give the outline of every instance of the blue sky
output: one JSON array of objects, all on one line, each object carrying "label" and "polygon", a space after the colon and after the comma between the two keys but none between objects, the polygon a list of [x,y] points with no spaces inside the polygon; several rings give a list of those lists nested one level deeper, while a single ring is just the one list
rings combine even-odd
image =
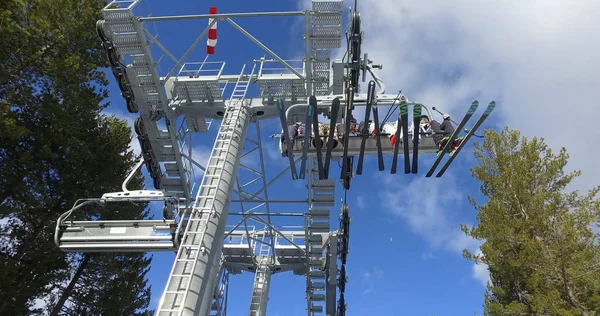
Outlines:
[{"label": "blue sky", "polygon": [[[440,108],[458,120],[473,99],[479,99],[481,108],[493,99],[499,104],[496,111],[481,128],[500,128],[505,124],[523,131],[526,136],[544,136],[552,147],[566,146],[572,155],[570,168],[581,168],[586,176],[576,183],[577,188],[588,189],[596,175],[588,154],[589,146],[572,130],[549,129],[547,125],[563,115],[561,104],[569,103],[572,110],[589,117],[598,117],[599,111],[592,103],[598,81],[592,74],[598,67],[587,51],[598,51],[587,45],[589,37],[599,37],[589,32],[588,38],[578,37],[578,30],[591,30],[590,7],[596,4],[582,2],[569,8],[574,17],[560,15],[567,3],[542,4],[534,2],[517,6],[507,1],[484,6],[472,0],[454,6],[443,0],[423,5],[417,1],[359,1],[366,39],[363,48],[375,62],[385,64],[381,73],[387,87],[387,93],[394,94],[400,89],[412,100]],[[474,224],[476,213],[467,200],[468,194],[483,202],[477,182],[470,177],[469,168],[475,161],[468,146],[441,179],[423,177],[433,160],[432,155],[421,155],[419,175],[389,174],[391,157],[386,157],[386,171],[378,172],[374,157],[367,157],[364,175],[354,178],[348,200],[352,219],[346,298],[349,315],[472,315],[475,311],[481,316],[486,269],[461,258],[462,249],[477,251],[479,243],[469,239],[460,232],[459,223]],[[219,12],[290,11],[308,7],[306,1],[212,1],[192,2],[180,1],[143,1],[137,14],[147,14],[150,9],[155,16],[207,13],[209,5],[217,6]],[[284,59],[297,59],[304,52],[300,18],[275,18],[233,19]],[[218,41],[215,54],[209,61],[227,61],[225,74],[238,74],[242,65],[267,54],[227,23],[218,23]],[[268,315],[305,315],[305,278],[286,273],[273,276]],[[159,40],[176,57],[180,58],[206,25],[206,20],[174,22],[162,22],[147,26],[153,34],[158,29]],[[254,274],[245,273],[230,277],[229,311],[231,315],[247,314]],[[287,162],[278,154],[277,141],[267,136],[280,131],[277,118],[262,122],[262,137],[269,181]],[[156,253],[148,276],[152,287],[152,307],[156,308],[169,274],[174,254]],[[301,181],[285,176],[268,191],[271,199],[305,199],[307,194]],[[127,113],[116,83],[111,77],[111,105],[107,111],[132,121],[135,117]],[[209,133],[195,136],[196,149],[203,159],[210,151],[218,125],[214,125]],[[274,212],[300,212],[308,208],[301,204],[272,206]],[[205,39],[187,61],[203,61]],[[340,202],[332,208],[332,231],[336,229]],[[554,41],[586,50],[567,51]],[[165,75],[173,63],[162,64],[160,75]],[[585,130],[590,137],[598,137],[599,131]],[[333,162],[331,174],[337,175],[340,169]],[[288,220],[285,225],[301,225],[299,221]],[[239,211],[238,203],[234,203],[230,211]],[[338,184],[337,201],[343,196]],[[560,19],[561,28],[556,27],[553,20]],[[564,125],[577,119],[566,117]],[[503,20],[501,27],[490,21]],[[257,95],[254,89],[249,97]],[[331,54],[340,57],[342,52]]]}]

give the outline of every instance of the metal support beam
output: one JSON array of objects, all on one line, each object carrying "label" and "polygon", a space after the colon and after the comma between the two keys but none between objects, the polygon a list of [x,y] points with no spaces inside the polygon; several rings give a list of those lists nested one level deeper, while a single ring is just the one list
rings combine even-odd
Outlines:
[{"label": "metal support beam", "polygon": [[261,48],[278,61],[293,73],[301,79],[305,79],[303,75],[298,72],[290,65],[266,46],[259,41],[239,25],[229,18],[225,19],[239,31],[247,37],[253,42]]},{"label": "metal support beam", "polygon": [[297,16],[304,15],[306,11],[289,11],[287,12],[262,12],[240,13],[213,14],[202,14],[192,15],[172,16],[148,17],[142,17],[138,18],[141,22],[146,22],[185,20],[202,19],[214,18],[215,20],[219,20],[229,18],[257,17],[262,17],[269,16],[273,17],[278,16]]},{"label": "metal support beam", "polygon": [[211,27],[215,24],[217,20],[215,19],[209,24],[197,38],[184,54],[182,57],[168,74],[162,80],[163,86],[167,80],[171,77],[176,70],[177,68],[181,67],[186,59],[189,55],[206,35]]},{"label": "metal support beam", "polygon": [[[211,307],[213,290],[216,285],[223,245],[223,239],[230,203],[230,199],[237,174],[244,142],[250,117],[248,108],[238,105],[229,108],[224,117],[224,122],[229,120],[231,125],[222,124],[210,158],[204,178],[203,184],[198,192],[194,206],[194,212],[200,216],[205,216],[204,210],[210,209],[205,224],[199,221],[194,223],[189,220],[188,226],[193,225],[196,231],[191,231],[187,227],[164,293],[160,304],[159,315],[170,315],[170,311],[177,311],[182,305],[184,314],[208,315]],[[197,233],[203,229],[204,233]],[[189,286],[186,286],[190,277]]]},{"label": "metal support beam", "polygon": [[306,11],[304,16],[305,24],[305,56],[306,54],[305,61],[306,89],[308,96],[315,94],[313,90],[312,81],[312,60],[311,47],[310,42],[311,44],[310,35],[311,37],[310,30],[311,26],[310,19],[310,12]]}]

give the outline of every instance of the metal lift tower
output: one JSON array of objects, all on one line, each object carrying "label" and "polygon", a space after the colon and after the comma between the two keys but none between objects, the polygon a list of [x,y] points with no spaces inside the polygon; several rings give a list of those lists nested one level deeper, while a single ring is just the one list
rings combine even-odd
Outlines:
[{"label": "metal lift tower", "polygon": [[[143,157],[125,180],[121,192],[106,193],[100,198],[80,200],[58,219],[54,241],[63,252],[140,252],[173,251],[176,256],[156,315],[226,315],[229,274],[256,273],[249,304],[249,315],[266,315],[272,274],[291,271],[306,278],[307,315],[345,315],[345,267],[348,250],[350,216],[346,196],[353,174],[354,157],[359,156],[357,174],[361,174],[364,155],[378,155],[379,170],[384,170],[382,155],[393,154],[392,174],[396,172],[399,148],[403,146],[405,173],[417,173],[417,153],[441,153],[427,176],[431,175],[445,154],[452,149],[451,157],[436,176],[440,177],[472,134],[494,108],[494,102],[456,148],[449,148],[479,104],[474,103],[442,150],[418,123],[423,109],[432,117],[427,106],[409,101],[403,94],[385,94],[385,86],[375,71],[383,68],[361,53],[362,35],[359,13],[354,6],[348,29],[342,28],[343,0],[313,0],[310,10],[286,12],[219,13],[212,6],[206,14],[178,16],[136,16],[141,0],[112,2],[102,10],[103,18],[96,27],[129,112],[138,114],[134,128],[140,143]],[[234,21],[245,18],[299,16],[304,20],[304,55],[301,61],[284,60]],[[270,56],[254,60],[252,66],[242,65],[239,74],[224,74],[225,62],[206,61],[215,51],[217,24],[230,26],[244,35]],[[150,22],[204,20],[206,26],[182,57],[178,59],[166,49],[148,26]],[[88,220],[73,220],[90,205],[104,206],[124,202],[161,204],[164,218],[155,220]],[[290,164],[269,181],[266,176],[260,122],[266,120],[281,127],[282,133],[277,135],[281,156]],[[272,199],[267,188],[286,175],[308,187],[307,197],[299,200]],[[193,154],[192,135],[207,132],[215,120],[221,122],[205,166]],[[399,106],[398,122],[389,134],[379,124],[377,105]],[[156,190],[128,190],[128,182],[145,164]],[[330,221],[337,183],[341,184],[344,194],[337,230],[331,232]],[[293,203],[304,205],[299,212],[275,213],[270,208],[277,203]],[[188,62],[187,58],[206,37],[206,58],[201,62]],[[353,111],[358,106],[366,108],[364,124],[356,129]],[[175,66],[165,74],[159,74],[159,63],[162,58],[171,58]],[[329,175],[331,160],[342,160],[340,177]],[[347,48],[344,60],[332,60],[332,48]],[[414,126],[415,134],[408,129],[408,106],[413,106]],[[274,218],[299,221],[296,227],[277,225]],[[359,80],[366,81],[367,74],[371,76],[366,93],[359,92]],[[258,87],[258,97],[247,97],[250,86]],[[241,218],[232,226],[227,226],[228,216]],[[151,54],[151,48],[164,56],[157,60]],[[258,156],[248,164],[243,158],[251,154]],[[199,168],[203,174],[199,185],[195,182]],[[247,224],[249,219],[259,224],[259,230]],[[319,114],[330,121],[324,124],[318,120]],[[412,170],[409,162],[411,149],[413,153]],[[374,126],[368,122],[372,111]],[[253,176],[243,178],[242,171]]]}]

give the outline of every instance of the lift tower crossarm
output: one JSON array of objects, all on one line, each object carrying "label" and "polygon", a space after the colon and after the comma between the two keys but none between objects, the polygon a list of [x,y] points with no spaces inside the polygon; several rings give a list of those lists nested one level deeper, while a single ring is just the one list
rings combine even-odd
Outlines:
[{"label": "lift tower crossarm", "polygon": [[[169,21],[203,19],[207,19],[211,18],[218,19],[234,18],[251,17],[261,17],[290,16],[300,16],[305,14],[305,11],[288,11],[284,12],[259,12],[237,13],[230,13],[208,14],[187,15],[171,16],[149,17],[139,17],[138,20],[142,22],[148,22]],[[311,14],[317,14],[319,13],[311,12]]]}]

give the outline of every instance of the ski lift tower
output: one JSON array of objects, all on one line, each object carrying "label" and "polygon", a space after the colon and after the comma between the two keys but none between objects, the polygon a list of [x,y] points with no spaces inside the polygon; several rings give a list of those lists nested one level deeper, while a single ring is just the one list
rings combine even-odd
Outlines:
[{"label": "ski lift tower", "polygon": [[[348,192],[353,174],[354,156],[359,156],[356,174],[361,174],[364,155],[375,154],[383,171],[383,154],[393,154],[392,174],[396,171],[399,147],[403,146],[406,173],[417,173],[417,153],[434,153],[439,150],[426,131],[408,137],[408,106],[412,104],[415,123],[426,106],[410,102],[403,94],[386,94],[384,85],[375,70],[383,68],[361,53],[362,35],[356,3],[345,38],[349,46],[346,60],[332,60],[330,51],[344,44],[342,26],[343,0],[313,0],[310,10],[286,12],[219,13],[212,6],[207,14],[172,16],[136,16],[141,0],[113,1],[102,10],[103,20],[98,21],[96,28],[129,112],[138,114],[134,127],[144,156],[124,181],[121,192],[105,193],[102,197],[80,200],[58,219],[54,241],[63,252],[141,252],[174,251],[176,256],[156,315],[227,315],[228,275],[251,271],[255,274],[248,315],[266,315],[271,275],[291,271],[306,278],[307,315],[345,315],[345,268],[349,237],[349,209],[344,196],[339,219],[339,230],[330,231],[331,208],[335,205],[336,183]],[[304,22],[304,57],[301,61],[284,60],[242,27],[234,19],[301,16]],[[214,52],[217,40],[216,23],[240,32],[270,56],[254,60],[252,67],[243,64],[238,74],[224,74],[225,62],[207,61]],[[180,59],[166,49],[148,26],[152,22],[204,20],[204,29]],[[156,220],[92,220],[85,208],[96,205],[105,206],[123,202],[158,203],[163,207],[163,218]],[[260,124],[265,119],[281,125],[282,134],[276,138],[282,156],[290,165],[267,182]],[[268,187],[286,175],[307,185],[307,196],[298,200],[277,200],[268,195]],[[192,135],[207,133],[215,120],[221,121],[205,166],[194,157]],[[400,106],[398,128],[390,134],[382,133],[378,123],[377,105]],[[131,190],[126,186],[142,166],[146,167],[156,190]],[[359,131],[351,128],[355,106],[366,107],[365,123]],[[299,212],[276,213],[270,209],[276,203],[296,203],[302,205]],[[187,61],[188,57],[207,37],[206,57],[203,61]],[[171,59],[175,65],[166,74],[158,73],[161,58]],[[330,176],[330,161],[339,159],[343,161],[340,175]],[[274,218],[296,219],[300,224],[296,227],[277,225]],[[481,118],[441,171],[441,175],[472,133],[483,122]],[[303,121],[303,132],[290,136],[288,127]],[[371,77],[365,94],[359,91],[359,77],[364,82],[369,73]],[[259,97],[246,96],[251,85],[258,85]],[[374,135],[368,130],[370,112],[374,114]],[[243,158],[253,153],[257,155],[255,163],[244,163]],[[242,218],[230,227],[226,224],[229,217]],[[319,114],[330,120],[328,124],[318,122]],[[396,136],[395,142],[381,141],[386,136]],[[158,61],[153,57],[151,50],[163,54]],[[259,223],[259,230],[247,224],[249,220]],[[196,183],[198,169],[203,171],[202,180]],[[409,152],[413,152],[412,170],[409,165]],[[254,176],[243,178],[243,170]]]}]

